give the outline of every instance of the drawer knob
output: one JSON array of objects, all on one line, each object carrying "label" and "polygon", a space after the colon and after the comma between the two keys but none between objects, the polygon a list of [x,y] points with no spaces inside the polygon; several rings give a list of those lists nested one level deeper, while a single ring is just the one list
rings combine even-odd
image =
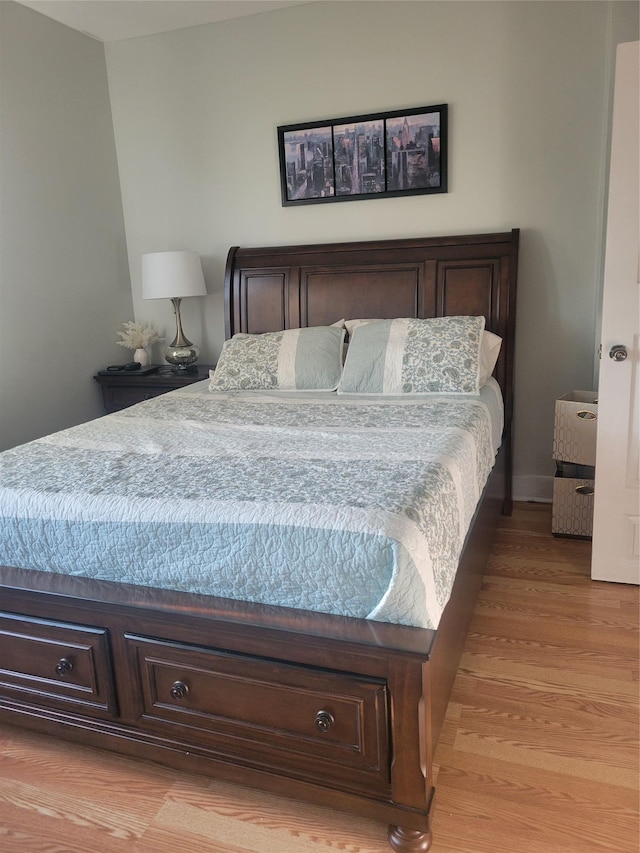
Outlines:
[{"label": "drawer knob", "polygon": [[55,667],[56,674],[60,677],[64,677],[71,672],[73,668],[73,664],[69,659],[65,658],[61,658],[58,662]]},{"label": "drawer knob", "polygon": [[329,711],[321,710],[317,712],[315,719],[315,725],[317,730],[323,733],[329,732],[335,721],[333,716]]},{"label": "drawer knob", "polygon": [[170,692],[171,697],[175,700],[178,701],[186,697],[189,691],[188,685],[181,681],[175,681],[171,687]]}]

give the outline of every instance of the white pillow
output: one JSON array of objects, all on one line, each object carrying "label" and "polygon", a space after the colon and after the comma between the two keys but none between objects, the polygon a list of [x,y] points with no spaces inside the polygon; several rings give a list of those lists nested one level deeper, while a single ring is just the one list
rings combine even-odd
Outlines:
[{"label": "white pillow", "polygon": [[372,323],[382,322],[382,319],[356,319],[352,320],[345,320],[344,323],[346,329],[349,337],[352,337],[354,332],[359,326],[366,325]]},{"label": "white pillow", "polygon": [[210,390],[242,390],[261,389],[335,391],[340,381],[342,366],[342,347],[345,334],[345,329],[336,325],[324,327],[313,327],[258,334],[238,334],[225,342],[210,383]]},{"label": "white pillow", "polygon": [[492,375],[499,356],[502,343],[502,338],[491,332],[484,330],[482,334],[482,339],[480,357],[480,373],[479,380],[480,388],[484,386]]},{"label": "white pillow", "polygon": [[353,328],[353,337],[350,343],[338,392],[360,394],[479,394],[480,347],[485,317],[461,317],[418,319],[409,318],[363,323]]}]

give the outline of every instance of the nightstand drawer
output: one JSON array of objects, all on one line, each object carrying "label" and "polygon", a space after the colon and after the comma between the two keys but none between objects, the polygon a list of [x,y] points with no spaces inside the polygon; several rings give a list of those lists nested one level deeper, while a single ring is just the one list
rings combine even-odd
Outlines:
[{"label": "nightstand drawer", "polygon": [[60,707],[82,706],[82,712],[107,712],[114,717],[117,712],[111,674],[108,636],[105,630],[5,613],[0,613],[0,683],[14,699]]},{"label": "nightstand drawer", "polygon": [[145,726],[166,734],[171,730],[184,741],[186,732],[191,743],[203,745],[228,760],[258,766],[265,762],[279,765],[283,771],[314,780],[349,779],[353,787],[385,791],[388,785],[388,703],[386,682],[382,681],[209,649],[202,649],[127,635],[130,657],[137,671],[141,695],[140,714]]},{"label": "nightstand drawer", "polygon": [[142,387],[133,385],[116,385],[104,388],[104,399],[105,407],[110,411],[119,410],[163,394],[172,389],[164,387],[152,386],[146,386]]},{"label": "nightstand drawer", "polygon": [[102,387],[104,407],[108,413],[115,412],[144,401],[209,378],[210,367],[206,365],[197,365],[193,370],[183,371],[172,370],[167,366],[160,365],[146,369],[145,373],[137,372],[124,373],[116,371],[99,373],[94,378]]}]

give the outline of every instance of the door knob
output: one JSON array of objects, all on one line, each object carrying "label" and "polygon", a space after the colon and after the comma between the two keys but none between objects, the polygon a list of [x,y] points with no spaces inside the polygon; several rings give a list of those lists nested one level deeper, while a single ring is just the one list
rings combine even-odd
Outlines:
[{"label": "door knob", "polygon": [[628,353],[626,347],[623,345],[615,345],[610,349],[609,354],[610,358],[615,361],[620,362],[626,360]]}]

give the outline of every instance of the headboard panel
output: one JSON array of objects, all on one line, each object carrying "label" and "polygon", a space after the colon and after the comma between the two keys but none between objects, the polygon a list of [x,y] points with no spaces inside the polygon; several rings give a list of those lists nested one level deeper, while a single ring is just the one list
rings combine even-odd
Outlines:
[{"label": "headboard panel", "polygon": [[369,316],[385,319],[403,316],[418,316],[423,297],[425,279],[422,269],[415,265],[395,265],[389,267],[371,265],[365,269],[355,266],[348,266],[337,269],[305,268],[301,270],[300,303],[300,313],[301,325],[318,325],[343,319],[355,318],[358,310],[363,308],[363,297],[365,293]]},{"label": "headboard panel", "polygon": [[254,333],[329,324],[341,319],[415,317],[420,318],[457,315],[484,315],[487,329],[503,338],[502,350],[494,373],[504,392],[506,467],[511,468],[511,432],[512,428],[515,310],[519,229],[508,232],[458,236],[275,247],[249,248],[232,247],[228,254],[225,278],[225,335],[227,339],[237,332]]}]

